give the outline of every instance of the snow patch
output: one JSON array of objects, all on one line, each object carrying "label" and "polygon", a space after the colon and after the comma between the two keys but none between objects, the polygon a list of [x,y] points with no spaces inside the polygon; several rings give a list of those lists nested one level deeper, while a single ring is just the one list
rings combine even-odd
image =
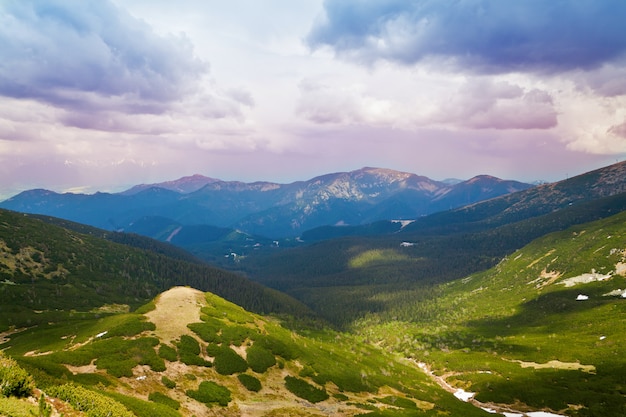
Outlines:
[{"label": "snow patch", "polygon": [[578,301],[584,301],[589,299],[589,296],[583,294],[579,294],[576,299]]},{"label": "snow patch", "polygon": [[400,223],[401,225],[401,229],[405,228],[408,225],[414,222],[416,220],[391,220],[392,223]]},{"label": "snow patch", "polygon": [[453,395],[458,399],[462,401],[466,402],[473,398],[476,394],[472,392],[468,392],[462,389],[457,389],[454,393]]},{"label": "snow patch", "polygon": [[617,296],[622,298],[626,298],[626,290],[618,289],[617,289],[604,294],[602,295],[605,296]]}]

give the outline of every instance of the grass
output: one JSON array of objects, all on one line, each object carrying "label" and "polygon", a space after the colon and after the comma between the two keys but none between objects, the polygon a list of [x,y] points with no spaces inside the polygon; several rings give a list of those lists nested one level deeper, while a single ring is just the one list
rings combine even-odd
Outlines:
[{"label": "grass", "polygon": [[14,397],[0,397],[0,415],[12,417],[32,417],[37,415],[37,407],[36,407],[24,400],[19,399]]},{"label": "grass", "polygon": [[[616,270],[616,265],[624,261],[626,244],[626,213],[548,235],[507,256],[493,269],[436,287],[431,292],[434,296],[415,308],[411,320],[402,321],[372,317],[361,321],[356,327],[364,340],[380,343],[406,355],[428,363],[440,374],[453,373],[448,382],[478,393],[475,399],[487,402],[513,403],[519,401],[535,409],[549,408],[576,416],[621,416],[626,412],[623,399],[626,345],[626,301],[618,297],[604,295],[618,288],[626,288],[626,277],[614,274],[610,279],[568,287],[559,283],[572,277],[595,271],[605,275]],[[580,363],[582,369],[567,369],[563,366],[544,369],[539,365],[554,363]],[[406,311],[392,311],[384,314],[410,318]],[[523,368],[519,362],[537,362],[538,368]],[[578,294],[586,294],[589,300],[577,301]]]}]

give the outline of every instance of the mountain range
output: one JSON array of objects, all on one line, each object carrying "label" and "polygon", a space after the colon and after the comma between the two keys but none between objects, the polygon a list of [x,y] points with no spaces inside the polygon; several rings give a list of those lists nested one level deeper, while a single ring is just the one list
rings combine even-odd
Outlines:
[{"label": "mountain range", "polygon": [[[513,192],[531,188],[530,184],[483,175],[461,182],[441,182],[414,174],[378,168],[363,168],[355,171],[329,174],[288,184],[265,182],[248,183],[222,180],[196,175],[162,183],[137,185],[121,193],[96,193],[91,195],[67,193],[62,194],[40,189],[25,191],[0,203],[0,208],[35,214],[44,214],[78,222],[109,230],[120,230],[142,233],[145,228],[160,232],[159,239],[166,240],[178,227],[201,225],[238,230],[247,234],[273,238],[296,237],[306,230],[327,225],[359,225],[385,219],[415,219],[438,211],[451,209]],[[160,230],[158,224],[167,226]]]},{"label": "mountain range", "polygon": [[[58,218],[0,210],[0,416],[147,416],[340,416],[397,417],[420,416],[524,416],[621,417],[626,415],[626,335],[626,163],[619,163],[553,184],[546,184],[406,221],[390,220],[355,226],[327,226],[314,230],[316,238],[291,246],[260,247],[230,265],[238,274],[214,268],[178,248],[139,235],[100,229]],[[236,240],[231,229],[203,225],[205,232]],[[194,194],[148,186],[129,193]],[[196,235],[182,227],[171,240],[184,233],[189,242]],[[173,221],[162,216],[160,228]],[[142,227],[155,226],[147,216]]]}]

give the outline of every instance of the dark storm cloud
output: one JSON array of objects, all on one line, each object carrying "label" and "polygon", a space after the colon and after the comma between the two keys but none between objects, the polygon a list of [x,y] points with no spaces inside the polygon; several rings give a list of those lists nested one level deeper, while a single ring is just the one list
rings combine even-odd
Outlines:
[{"label": "dark storm cloud", "polygon": [[171,101],[176,100],[193,91],[195,83],[206,70],[206,64],[194,57],[191,43],[183,36],[159,36],[148,25],[104,0],[6,0],[0,6],[0,94],[9,97],[34,99],[68,108],[80,108],[105,109],[114,107],[126,112],[159,112]]},{"label": "dark storm cloud", "polygon": [[516,71],[542,72],[551,73],[576,69],[593,69],[623,56],[626,51],[626,2],[622,0],[385,0],[379,1],[357,0],[325,0],[326,16],[313,27],[306,39],[311,47],[330,46],[341,56],[370,64],[381,59],[409,65],[429,59],[442,59],[459,68],[481,73],[500,73]]}]

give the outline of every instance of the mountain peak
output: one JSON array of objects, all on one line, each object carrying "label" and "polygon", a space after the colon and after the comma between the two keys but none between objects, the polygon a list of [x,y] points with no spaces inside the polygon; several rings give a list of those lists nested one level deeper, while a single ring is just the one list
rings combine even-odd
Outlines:
[{"label": "mountain peak", "polygon": [[185,176],[178,179],[160,183],[148,184],[143,184],[137,185],[121,193],[125,195],[133,195],[150,188],[160,188],[165,189],[183,194],[188,194],[194,192],[211,183],[219,182],[221,180],[204,176],[200,174],[194,174],[190,176]]}]

